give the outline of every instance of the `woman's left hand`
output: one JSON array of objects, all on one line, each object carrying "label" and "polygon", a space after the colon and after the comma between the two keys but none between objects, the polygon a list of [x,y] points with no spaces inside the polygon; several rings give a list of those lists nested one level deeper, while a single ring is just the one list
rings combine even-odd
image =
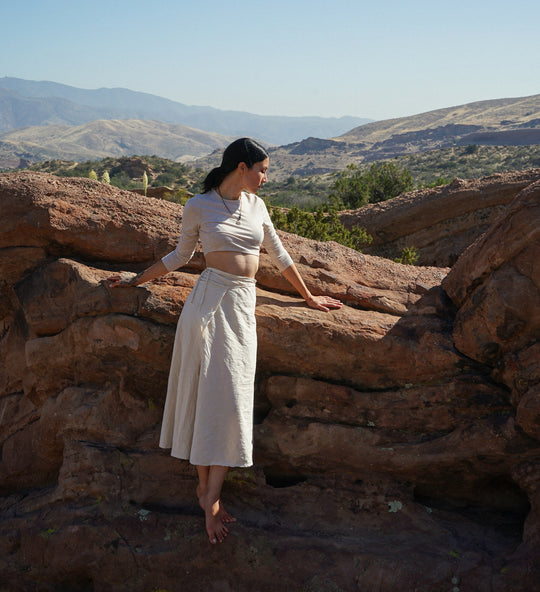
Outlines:
[{"label": "woman's left hand", "polygon": [[320,295],[322,296],[311,296],[305,300],[309,307],[327,312],[331,309],[336,309],[341,308],[343,304],[341,301],[328,296]]}]

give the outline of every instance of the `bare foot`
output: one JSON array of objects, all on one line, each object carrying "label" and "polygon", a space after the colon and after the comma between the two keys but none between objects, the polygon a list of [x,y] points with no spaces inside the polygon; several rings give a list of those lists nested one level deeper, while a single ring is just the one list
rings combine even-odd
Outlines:
[{"label": "bare foot", "polygon": [[206,506],[205,508],[206,530],[209,537],[210,543],[215,544],[218,542],[222,542],[228,534],[228,529],[224,524],[220,515],[221,509],[219,500],[213,503],[204,501]]},{"label": "bare foot", "polygon": [[223,523],[227,524],[229,523],[233,523],[237,521],[236,518],[226,511],[221,501],[222,500],[219,500],[220,508],[219,516]]},{"label": "bare foot", "polygon": [[[224,506],[221,500],[218,500],[219,506],[218,516],[224,524],[228,524],[233,523],[237,521],[235,517],[225,510]],[[199,504],[202,509],[205,510],[203,503],[203,499],[206,494],[206,492],[199,483],[196,489],[197,496],[199,500]]]}]

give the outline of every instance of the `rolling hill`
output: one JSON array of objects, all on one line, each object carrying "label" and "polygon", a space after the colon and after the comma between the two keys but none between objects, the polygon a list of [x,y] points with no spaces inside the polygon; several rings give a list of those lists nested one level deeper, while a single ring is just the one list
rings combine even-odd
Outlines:
[{"label": "rolling hill", "polygon": [[[528,128],[540,128],[540,94],[528,97],[500,99],[481,101],[427,112],[407,117],[375,122],[354,129],[337,138],[344,141],[365,142],[373,143],[382,142],[394,137],[398,138],[422,130],[430,130],[437,131],[440,137],[457,134],[463,136],[490,129],[497,131]],[[445,134],[445,130],[450,130],[452,134]]]},{"label": "rolling hill", "polygon": [[225,147],[232,138],[215,133],[206,132],[177,124],[170,124],[154,121],[126,120],[98,120],[78,126],[54,125],[21,128],[0,134],[0,168],[16,168],[22,163],[53,159],[73,160],[78,161],[104,158],[108,156],[151,155],[155,154],[175,161],[184,160],[207,154],[216,149]]},{"label": "rolling hill", "polygon": [[471,144],[509,146],[532,145],[540,143],[540,94],[529,97],[482,101],[401,118],[375,122],[357,127],[342,135],[331,139],[310,138],[271,150],[273,167],[278,170],[281,178],[293,175],[305,176],[330,172],[337,169],[343,169],[350,163],[358,164],[430,150],[454,146],[465,146]]}]

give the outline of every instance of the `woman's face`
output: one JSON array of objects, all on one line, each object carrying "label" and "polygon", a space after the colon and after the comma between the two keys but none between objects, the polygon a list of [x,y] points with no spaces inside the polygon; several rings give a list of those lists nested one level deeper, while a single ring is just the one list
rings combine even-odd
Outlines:
[{"label": "woman's face", "polygon": [[256,193],[261,188],[263,184],[267,182],[267,172],[269,165],[269,160],[267,157],[266,159],[254,164],[251,168],[247,168],[244,177],[244,185],[243,189],[251,193]]}]

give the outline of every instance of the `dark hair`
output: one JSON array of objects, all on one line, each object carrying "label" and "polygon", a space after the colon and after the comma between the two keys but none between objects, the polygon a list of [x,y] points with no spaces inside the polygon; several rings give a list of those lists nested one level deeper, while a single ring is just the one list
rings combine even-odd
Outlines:
[{"label": "dark hair", "polygon": [[221,165],[211,170],[206,177],[203,183],[203,192],[205,193],[219,186],[228,174],[236,170],[239,164],[243,162],[250,168],[255,164],[268,158],[268,154],[264,148],[255,141],[249,138],[240,138],[231,143],[225,150],[223,154]]}]

